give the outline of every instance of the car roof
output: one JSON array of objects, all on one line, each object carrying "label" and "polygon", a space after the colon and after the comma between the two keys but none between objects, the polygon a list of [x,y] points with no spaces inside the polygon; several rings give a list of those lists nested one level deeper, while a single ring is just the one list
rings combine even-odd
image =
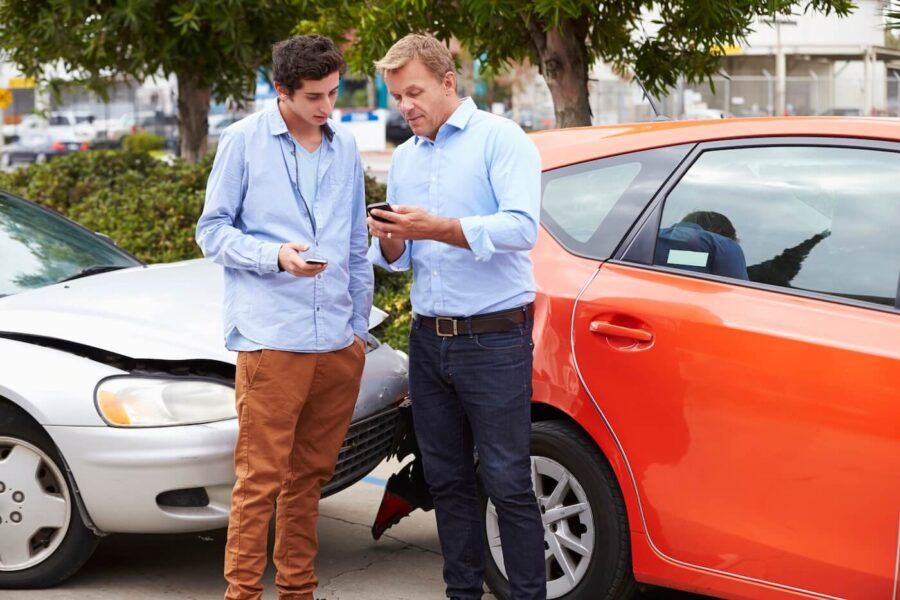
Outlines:
[{"label": "car roof", "polygon": [[530,135],[541,153],[543,170],[548,170],[597,158],[660,147],[717,140],[756,137],[791,136],[850,137],[900,141],[900,119],[845,117],[796,117],[752,118],[675,121],[657,121],[540,131]]}]

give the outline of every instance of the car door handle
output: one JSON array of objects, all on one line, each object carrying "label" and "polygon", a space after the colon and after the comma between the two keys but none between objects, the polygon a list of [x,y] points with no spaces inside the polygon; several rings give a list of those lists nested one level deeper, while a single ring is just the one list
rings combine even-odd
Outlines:
[{"label": "car door handle", "polygon": [[653,334],[646,330],[615,325],[607,321],[595,320],[590,323],[590,328],[591,332],[606,336],[626,338],[635,340],[639,342],[647,343],[653,341]]}]

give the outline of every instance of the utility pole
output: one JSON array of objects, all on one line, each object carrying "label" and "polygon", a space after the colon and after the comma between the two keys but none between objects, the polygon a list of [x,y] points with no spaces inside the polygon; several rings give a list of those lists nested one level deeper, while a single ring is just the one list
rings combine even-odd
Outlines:
[{"label": "utility pole", "polygon": [[781,19],[776,16],[771,19],[763,19],[762,22],[767,24],[774,25],[776,34],[775,55],[775,103],[774,112],[776,116],[784,116],[786,112],[786,59],[781,38],[781,25],[795,26],[798,22],[787,19]]}]

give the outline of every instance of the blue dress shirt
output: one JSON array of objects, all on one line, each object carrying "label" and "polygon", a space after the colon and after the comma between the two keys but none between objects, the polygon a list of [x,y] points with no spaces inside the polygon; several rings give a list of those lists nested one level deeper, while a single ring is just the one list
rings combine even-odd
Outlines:
[{"label": "blue dress shirt", "polygon": [[[707,231],[695,223],[679,222],[672,226],[660,230],[655,251],[654,264],[667,266],[745,280],[749,279],[743,250],[737,242],[717,233]],[[692,252],[699,264],[686,264],[677,260],[671,260],[672,251]]]},{"label": "blue dress shirt", "polygon": [[[319,151],[315,201],[305,206],[297,178],[301,166],[294,142],[277,107],[250,116],[227,128],[222,134],[207,187],[205,206],[197,226],[196,238],[205,256],[225,267],[224,328],[227,348],[234,350],[245,348],[244,341],[256,347],[301,352],[329,352],[351,345],[354,334],[366,340],[373,290],[372,268],[366,258],[367,236],[362,166],[353,136],[329,120]],[[297,240],[311,247],[302,257],[328,259],[328,267],[316,277],[297,277],[279,270],[277,257],[281,244]],[[229,341],[237,339],[242,342],[234,348]]]},{"label": "blue dress shirt", "polygon": [[473,101],[467,97],[438,131],[434,141],[418,136],[412,137],[394,151],[389,171],[387,195],[389,203],[418,206],[437,216],[458,218],[470,250],[430,240],[407,241],[403,254],[390,265],[383,256],[378,238],[373,238],[368,257],[375,264],[394,272],[413,268],[411,301],[414,312],[426,316],[470,316],[518,307],[533,301],[535,287],[529,250],[535,245],[539,220],[541,184],[541,165],[537,149],[525,133],[512,121],[477,109]]}]

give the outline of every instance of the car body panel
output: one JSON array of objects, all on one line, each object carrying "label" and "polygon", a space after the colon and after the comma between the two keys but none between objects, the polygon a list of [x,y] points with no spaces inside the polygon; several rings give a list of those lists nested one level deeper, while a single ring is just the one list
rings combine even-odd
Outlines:
[{"label": "car body panel", "polygon": [[[136,429],[94,427],[47,426],[47,430],[65,458],[77,484],[87,512],[98,529],[107,533],[168,533],[214,529],[226,526],[234,477],[233,455],[237,432],[237,419],[201,425]],[[155,500],[160,493],[185,488],[206,488],[210,500],[208,506],[188,508],[161,508]]]},{"label": "car body panel", "polygon": [[[624,447],[641,499],[642,513],[651,542],[664,555],[701,567],[841,597],[877,597],[890,592],[900,496],[898,437],[900,430],[900,406],[895,397],[900,385],[900,344],[883,342],[900,339],[900,319],[882,312],[626,266],[606,264],[585,291],[576,308],[574,337],[580,372]],[[643,345],[593,334],[589,324],[599,319],[652,331],[655,340]]]},{"label": "car body panel", "polygon": [[700,121],[671,121],[636,123],[546,131],[531,134],[531,138],[539,149],[544,171],[572,164],[618,154],[661,147],[708,141],[754,137],[789,136],[807,136],[840,137],[896,140],[900,139],[900,119],[805,117],[786,118],[753,118]]},{"label": "car body panel", "polygon": [[26,411],[41,425],[63,425],[77,427],[106,426],[93,406],[96,383],[105,377],[124,374],[121,370],[68,352],[0,337],[0,364],[16,368],[4,368],[0,380],[0,398],[6,398]]},{"label": "car body panel", "polygon": [[[137,267],[104,273],[20,293],[0,299],[0,331],[25,333],[67,340],[131,357],[164,360],[206,359],[236,364],[236,355],[225,348],[221,322],[221,301],[224,291],[223,269],[209,260],[197,260]],[[384,312],[373,308],[369,327],[383,320]]]}]

